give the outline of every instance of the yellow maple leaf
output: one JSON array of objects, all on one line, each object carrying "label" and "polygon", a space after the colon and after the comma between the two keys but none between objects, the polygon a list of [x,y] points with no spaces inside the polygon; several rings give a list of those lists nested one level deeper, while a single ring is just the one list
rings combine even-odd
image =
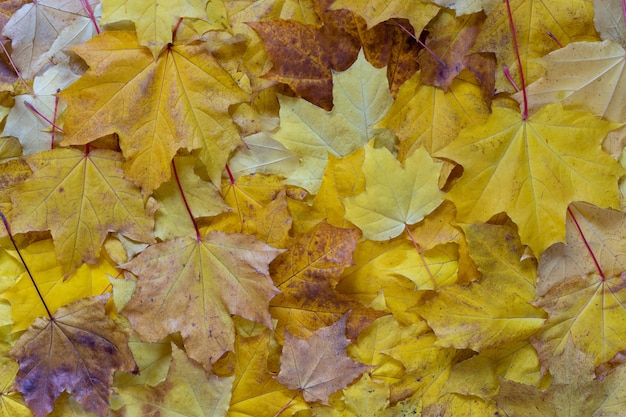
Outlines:
[{"label": "yellow maple leaf", "polygon": [[301,159],[300,167],[288,177],[288,182],[302,187],[315,194],[319,189],[329,153],[337,157],[344,157],[360,147],[379,133],[374,127],[387,112],[392,103],[392,98],[388,88],[385,69],[376,69],[367,62],[362,51],[358,59],[347,71],[333,74],[333,94],[335,106],[330,113],[302,99],[280,96],[280,128],[273,137]]},{"label": "yellow maple leaf", "polygon": [[422,84],[419,72],[400,87],[396,100],[385,117],[377,126],[390,129],[399,137],[400,141],[398,148],[398,160],[403,161],[417,148],[423,144],[429,152],[433,153],[438,151],[451,142],[463,128],[484,121],[489,114],[489,110],[481,95],[480,87],[458,78],[453,81],[449,91],[445,92],[441,89]]},{"label": "yellow maple leaf", "polygon": [[271,335],[269,331],[264,331],[257,335],[245,338],[238,335],[235,340],[235,377],[233,385],[231,402],[227,417],[245,417],[249,416],[262,417],[274,417],[281,411],[289,415],[308,408],[301,395],[279,383],[268,369],[268,345]]},{"label": "yellow maple leaf", "polygon": [[212,415],[225,415],[230,401],[230,393],[234,377],[227,377],[221,378],[214,375],[207,376],[203,368],[188,357],[182,350],[172,343],[172,359],[167,377],[165,381],[155,386],[141,385],[122,387],[116,389],[125,404],[125,408],[127,415],[148,415],[160,412],[165,409],[169,415],[205,416]]},{"label": "yellow maple leaf", "polygon": [[155,60],[148,49],[138,43],[133,32],[106,32],[74,49],[85,60],[90,68],[80,79],[59,94],[68,104],[64,127],[64,144],[85,144],[108,134],[117,133],[120,137],[120,145],[126,159],[125,169],[127,177],[141,186],[146,193],[150,193],[169,178],[171,160],[179,148],[200,149],[200,158],[205,165],[213,182],[218,183],[229,154],[240,142],[238,132],[228,113],[229,105],[247,100],[247,96],[230,76],[211,55],[204,44],[175,45],[168,48]]},{"label": "yellow maple leaf", "polygon": [[417,320],[421,320],[415,308],[423,302],[422,298],[424,292],[415,291],[415,283],[405,277],[387,273],[385,264],[381,265],[380,258],[393,251],[397,247],[404,245],[404,240],[394,240],[383,242],[376,242],[366,240],[358,243],[353,256],[356,265],[346,270],[336,288],[339,293],[357,300],[367,306],[383,311],[390,311],[398,321],[404,325],[409,325]]},{"label": "yellow maple leaf", "polygon": [[380,23],[393,18],[406,18],[411,22],[416,34],[421,32],[428,23],[439,12],[439,7],[429,2],[417,1],[408,2],[402,1],[372,0],[336,0],[332,3],[331,10],[344,9],[350,10],[357,14],[361,15],[366,21],[369,28],[373,27]]},{"label": "yellow maple leaf", "polygon": [[423,147],[416,150],[405,162],[403,167],[386,148],[378,149],[366,145],[365,158],[362,169],[366,180],[366,191],[360,195],[342,200],[346,209],[346,218],[361,229],[365,238],[373,240],[386,240],[400,235],[408,225],[417,223],[440,205],[443,200],[444,193],[439,190],[438,181],[442,163],[434,161]]},{"label": "yellow maple leaf", "polygon": [[139,189],[123,178],[122,164],[124,160],[119,153],[107,150],[93,150],[87,153],[76,149],[59,148],[25,157],[33,173],[31,177],[15,186],[11,195],[13,206],[8,216],[13,233],[50,230],[55,243],[56,255],[63,265],[72,272],[83,263],[96,263],[104,240],[109,232],[118,232],[136,241],[151,242],[153,222],[144,205]]},{"label": "yellow maple leaf", "polygon": [[435,155],[453,160],[463,166],[465,172],[446,197],[456,204],[459,222],[484,222],[499,212],[505,211],[517,225],[523,243],[529,245],[537,257],[552,244],[565,238],[565,215],[568,204],[573,201],[586,201],[602,207],[619,207],[618,178],[626,172],[601,148],[602,140],[610,130],[617,128],[619,124],[606,122],[587,113],[566,111],[557,103],[544,108],[524,121],[519,113],[509,109],[496,107],[485,123],[466,128],[456,140]]},{"label": "yellow maple leaf", "polygon": [[178,19],[182,17],[193,18],[207,18],[205,7],[207,0],[170,0],[162,3],[156,0],[112,0],[103,2],[101,25],[127,20],[134,22],[139,44],[149,47],[155,58],[167,43],[172,41],[172,30]]},{"label": "yellow maple leaf", "polygon": [[18,371],[18,364],[4,355],[0,357],[0,417],[31,417],[32,413],[28,407],[27,407],[21,394],[13,390],[14,379]]},{"label": "yellow maple leaf", "polygon": [[306,232],[324,219],[331,225],[344,228],[350,227],[350,223],[344,218],[345,210],[340,198],[346,198],[362,193],[365,189],[365,180],[361,168],[364,157],[364,148],[361,147],[344,158],[338,158],[329,153],[328,160],[320,188],[310,204],[306,201],[291,203],[290,212],[293,217],[294,233],[298,234]]},{"label": "yellow maple leaf", "polygon": [[479,397],[486,401],[498,393],[501,378],[512,381],[542,388],[549,382],[549,378],[542,378],[538,356],[533,346],[527,340],[519,342],[503,344],[499,347],[483,350],[479,354],[457,364],[452,369],[450,375],[441,393],[455,393],[463,395]]},{"label": "yellow maple leaf", "polygon": [[[83,265],[64,281],[65,270],[56,258],[55,249],[52,240],[47,239],[33,243],[20,251],[31,273],[39,291],[45,300],[48,309],[53,314],[59,307],[82,298],[103,294],[109,287],[108,275],[117,275],[116,269],[105,260],[96,265]],[[35,288],[26,271],[22,271],[16,284],[4,292],[0,296],[10,302],[12,307],[13,331],[17,332],[27,329],[36,318],[46,316],[47,312],[39,297]]]},{"label": "yellow maple leaf", "polygon": [[231,209],[221,197],[217,188],[213,183],[203,180],[194,171],[197,161],[195,157],[176,157],[174,161],[179,179],[171,178],[154,192],[153,196],[160,206],[155,213],[155,236],[162,240],[188,235],[195,236],[194,224],[191,222],[177,182],[180,181],[180,187],[184,190],[185,200],[195,218],[215,216]]},{"label": "yellow maple leaf", "polygon": [[[435,298],[426,303],[420,311],[436,334],[440,345],[454,347],[458,349],[468,348],[478,351],[524,340],[539,330],[545,321],[543,311],[530,305],[535,296],[535,277],[534,264],[519,262],[524,250],[516,235],[512,225],[500,226],[484,224],[467,226],[466,231],[470,245],[470,253],[475,253],[474,258],[484,277],[481,281],[473,283],[469,286],[457,285],[443,287]],[[489,245],[484,245],[484,241],[493,242]]]},{"label": "yellow maple leaf", "polygon": [[623,329],[626,323],[626,277],[624,266],[622,238],[624,234],[625,216],[623,212],[604,210],[577,202],[568,209],[567,228],[567,244],[558,244],[546,251],[540,262],[541,284],[538,300],[534,303],[548,312],[549,317],[543,330],[532,340],[540,355],[543,369],[549,367],[554,357],[559,356],[570,339],[576,347],[591,355],[595,366],[609,361],[626,347],[626,334]]},{"label": "yellow maple leaf", "polygon": [[258,174],[238,178],[233,184],[225,180],[221,191],[225,201],[233,210],[213,218],[207,230],[219,230],[230,233],[243,233],[254,236],[274,247],[283,248],[287,244],[292,221],[287,208],[287,199],[285,189],[280,177]]}]

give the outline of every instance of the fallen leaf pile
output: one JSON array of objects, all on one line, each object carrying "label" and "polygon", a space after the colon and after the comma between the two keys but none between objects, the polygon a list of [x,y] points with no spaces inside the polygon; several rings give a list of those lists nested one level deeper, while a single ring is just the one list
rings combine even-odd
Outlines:
[{"label": "fallen leaf pile", "polygon": [[1,3],[0,116],[0,209],[5,227],[0,227],[0,417],[88,416],[373,417],[413,416],[622,416],[626,399],[626,218],[622,178],[626,173],[625,14],[621,0],[457,0],[182,0],[12,0]]}]

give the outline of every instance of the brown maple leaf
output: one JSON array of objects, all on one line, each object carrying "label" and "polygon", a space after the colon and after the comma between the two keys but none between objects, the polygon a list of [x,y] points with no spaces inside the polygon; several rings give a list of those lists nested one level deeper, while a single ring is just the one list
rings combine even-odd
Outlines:
[{"label": "brown maple leaf", "polygon": [[288,250],[277,257],[270,266],[272,279],[281,292],[270,303],[270,311],[273,317],[278,319],[277,332],[279,340],[283,327],[297,337],[309,337],[313,332],[334,322],[350,310],[348,332],[351,338],[355,337],[376,318],[384,313],[367,308],[357,301],[339,293],[334,289],[344,269],[353,264],[352,255],[360,234],[357,229],[343,229],[332,226],[324,221],[312,228],[309,232],[299,235]]},{"label": "brown maple leaf", "polygon": [[278,293],[268,274],[268,265],[281,251],[273,248],[251,236],[213,231],[199,240],[188,237],[178,238],[149,247],[130,262],[121,266],[138,276],[137,287],[130,301],[122,311],[129,319],[133,327],[145,341],[155,342],[169,334],[180,331],[188,354],[193,359],[201,363],[208,369],[225,352],[233,349],[234,329],[230,315],[235,314],[271,327],[271,321],[268,309],[270,299]]},{"label": "brown maple leaf", "polygon": [[108,299],[108,295],[81,299],[58,309],[52,319],[40,318],[23,334],[9,354],[13,358],[19,362],[20,367],[15,382],[16,389],[22,393],[28,405],[36,417],[45,416],[53,410],[55,401],[64,390],[75,396],[84,409],[103,417],[108,414],[109,405],[110,385],[113,371],[118,370],[136,373],[136,365],[128,345],[128,332],[104,314],[104,304]]},{"label": "brown maple leaf", "polygon": [[276,379],[282,384],[291,389],[304,391],[304,398],[307,402],[318,401],[328,405],[328,397],[336,391],[345,387],[362,373],[367,371],[371,367],[356,362],[346,355],[346,348],[350,342],[345,336],[347,314],[332,325],[318,330],[307,339],[299,339],[286,332],[285,341],[281,358],[281,370]]}]

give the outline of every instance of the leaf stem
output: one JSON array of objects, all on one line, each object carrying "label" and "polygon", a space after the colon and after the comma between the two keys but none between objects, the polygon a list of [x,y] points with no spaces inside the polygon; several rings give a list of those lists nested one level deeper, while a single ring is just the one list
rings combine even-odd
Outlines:
[{"label": "leaf stem", "polygon": [[[63,129],[56,125],[54,121],[51,120],[43,114],[37,109],[29,102],[25,101],[24,103],[26,107],[27,107],[36,114],[52,126],[53,130],[58,130],[59,132],[63,132]],[[55,112],[54,116],[56,119],[56,106],[58,102],[58,98],[56,101],[55,99]]]},{"label": "leaf stem", "polygon": [[9,60],[10,63],[13,68],[14,71],[18,77],[21,82],[29,93],[31,95],[35,95],[31,88],[28,85],[17,68],[11,56],[8,52],[4,45],[4,43],[0,41],[0,46]]},{"label": "leaf stem", "polygon": [[172,44],[173,42],[174,44],[177,33],[177,32],[184,18],[182,17],[180,18],[179,18],[175,27],[172,32]]},{"label": "leaf stem", "polygon": [[407,224],[405,224],[405,229],[409,237],[417,251],[422,263],[428,274],[433,284],[433,289],[438,292],[439,286],[434,277],[428,265],[421,252],[421,249],[415,239]]},{"label": "leaf stem", "polygon": [[505,0],[507,7],[509,22],[510,24],[513,42],[519,68],[522,96],[523,94],[523,113],[522,111],[523,120],[527,120],[528,116],[528,103],[524,75],[518,44],[515,27],[509,0]]},{"label": "leaf stem", "polygon": [[[55,139],[55,135],[57,128],[55,127],[56,125],[57,116],[58,110],[59,98],[56,94],[55,97],[55,101],[52,124],[53,127],[51,133],[51,149],[54,149]],[[59,93],[61,89],[57,89],[57,93]]]},{"label": "leaf stem", "polygon": [[302,391],[302,389],[299,389],[291,399],[272,417],[278,417],[282,412],[286,410],[289,406]]},{"label": "leaf stem", "polygon": [[423,42],[412,33],[408,30],[402,25],[394,19],[391,19],[393,23],[415,40],[418,44],[422,47],[437,61],[440,66],[445,67],[447,66],[445,62],[433,51]]},{"label": "leaf stem", "polygon": [[20,259],[23,264],[28,275],[41,301],[47,313],[50,320],[53,320],[53,316],[50,311],[30,271],[14,239],[7,220],[4,214],[0,211],[0,216],[10,239]]},{"label": "leaf stem", "polygon": [[229,177],[230,184],[233,185],[235,184],[235,180],[233,175],[227,163],[225,166],[227,173]]},{"label": "leaf stem", "polygon": [[97,34],[101,33],[93,11],[90,5],[89,4],[88,0],[80,0],[82,6],[88,15],[94,26]]},{"label": "leaf stem", "polygon": [[601,278],[602,282],[606,281],[605,275],[596,257],[585,236],[572,210],[568,207],[567,211],[576,226],[579,233],[598,271]]},{"label": "leaf stem", "polygon": [[172,165],[174,176],[182,198],[187,211],[195,230],[196,234],[196,239],[199,243],[201,240],[201,235],[196,221],[192,213],[188,203],[180,181],[177,171],[174,158],[172,161]]},{"label": "leaf stem", "polygon": [[517,91],[515,92],[520,92],[520,89],[515,81],[512,77],[507,66],[503,66],[503,71],[505,75],[505,76],[509,82],[514,88]]}]

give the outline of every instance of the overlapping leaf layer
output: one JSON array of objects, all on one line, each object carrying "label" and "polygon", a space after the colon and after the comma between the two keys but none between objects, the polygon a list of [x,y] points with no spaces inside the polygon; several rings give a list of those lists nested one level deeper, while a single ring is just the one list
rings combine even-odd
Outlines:
[{"label": "overlapping leaf layer", "polygon": [[458,0],[181,0],[161,2],[154,0],[13,0],[0,3],[3,55],[0,66],[0,210],[5,226],[0,231],[0,416],[350,416],[621,416],[625,408],[626,296],[626,225],[623,177],[626,29],[621,0]]}]

